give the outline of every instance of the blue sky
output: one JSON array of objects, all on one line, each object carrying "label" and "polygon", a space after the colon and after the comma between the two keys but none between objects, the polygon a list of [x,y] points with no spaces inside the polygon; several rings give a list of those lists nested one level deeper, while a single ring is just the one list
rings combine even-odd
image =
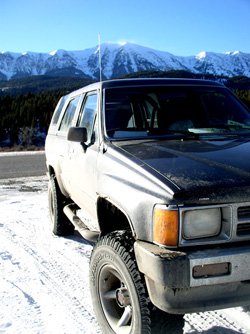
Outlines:
[{"label": "blue sky", "polygon": [[4,0],[0,0],[0,51],[23,52],[27,51],[42,52],[49,52],[56,49],[75,50],[81,50],[95,46],[98,42],[98,33],[100,33],[102,42],[110,42],[127,41],[182,56],[194,55],[202,51],[222,52],[239,50],[250,53],[250,0],[122,0]]}]

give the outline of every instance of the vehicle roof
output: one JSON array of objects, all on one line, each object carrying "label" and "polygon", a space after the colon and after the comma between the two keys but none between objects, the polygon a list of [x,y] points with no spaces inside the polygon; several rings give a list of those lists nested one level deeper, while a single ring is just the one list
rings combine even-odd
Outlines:
[{"label": "vehicle roof", "polygon": [[99,89],[114,88],[120,87],[151,86],[161,85],[176,86],[180,85],[211,86],[215,86],[222,87],[223,85],[215,81],[210,80],[198,79],[173,78],[172,78],[135,78],[131,79],[116,79],[98,82],[89,85],[81,88],[71,93],[77,93],[79,94],[83,92]]}]

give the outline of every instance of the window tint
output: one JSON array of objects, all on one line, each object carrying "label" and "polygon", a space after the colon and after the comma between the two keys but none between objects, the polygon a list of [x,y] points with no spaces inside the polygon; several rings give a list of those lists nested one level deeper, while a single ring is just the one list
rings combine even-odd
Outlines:
[{"label": "window tint", "polygon": [[90,94],[92,95],[88,95],[85,101],[83,108],[78,124],[79,127],[84,127],[87,129],[88,141],[89,142],[91,141],[91,137],[94,123],[95,115],[97,108],[97,95],[95,94]]},{"label": "window tint", "polygon": [[81,96],[78,96],[76,97],[70,101],[65,112],[61,123],[60,128],[59,130],[64,132],[67,131],[72,124],[72,123],[75,113],[80,97]]}]

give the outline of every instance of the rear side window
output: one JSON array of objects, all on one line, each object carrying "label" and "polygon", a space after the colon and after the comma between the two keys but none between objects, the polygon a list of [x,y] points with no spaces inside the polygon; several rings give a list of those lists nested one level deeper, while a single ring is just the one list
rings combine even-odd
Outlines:
[{"label": "rear side window", "polygon": [[63,107],[65,102],[67,98],[67,94],[66,96],[61,97],[59,101],[58,102],[53,115],[51,123],[54,125],[57,124],[58,121]]},{"label": "rear side window", "polygon": [[80,96],[78,96],[76,97],[70,101],[66,109],[63,117],[61,122],[59,130],[63,132],[65,132],[72,126],[72,122],[74,118],[75,113],[80,99]]}]

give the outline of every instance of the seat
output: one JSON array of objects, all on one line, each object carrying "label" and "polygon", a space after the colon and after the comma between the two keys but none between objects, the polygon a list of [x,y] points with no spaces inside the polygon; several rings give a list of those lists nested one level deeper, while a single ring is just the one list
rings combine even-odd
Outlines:
[{"label": "seat", "polygon": [[169,130],[174,131],[188,131],[189,128],[193,128],[195,125],[194,126],[194,121],[192,118],[192,110],[189,109],[188,106],[183,103],[180,103],[179,99],[178,101],[174,100],[175,101],[167,101],[158,113],[157,116],[158,127],[161,129]]},{"label": "seat", "polygon": [[126,107],[118,107],[120,108],[106,110],[106,117],[105,121],[107,134],[110,136],[112,136],[114,132],[115,131],[127,129],[129,121],[132,115],[132,112],[130,108]]}]

